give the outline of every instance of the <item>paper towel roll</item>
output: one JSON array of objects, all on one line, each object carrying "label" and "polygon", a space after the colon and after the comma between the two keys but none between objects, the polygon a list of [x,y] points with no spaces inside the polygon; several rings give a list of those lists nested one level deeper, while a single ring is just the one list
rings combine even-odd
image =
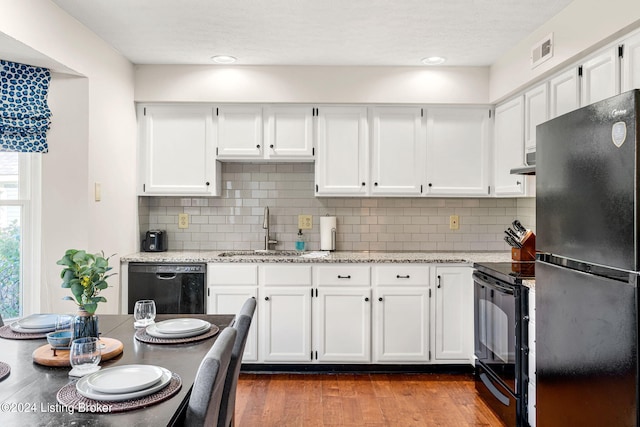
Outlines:
[{"label": "paper towel roll", "polygon": [[328,250],[332,251],[336,249],[335,245],[336,233],[336,217],[322,216],[320,219],[320,250]]}]

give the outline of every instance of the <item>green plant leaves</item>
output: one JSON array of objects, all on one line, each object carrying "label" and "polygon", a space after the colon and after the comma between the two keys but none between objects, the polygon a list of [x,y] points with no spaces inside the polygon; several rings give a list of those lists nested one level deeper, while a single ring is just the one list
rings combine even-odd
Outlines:
[{"label": "green plant leaves", "polygon": [[[78,305],[82,307],[88,312],[93,314],[97,308],[98,302],[107,302],[105,297],[97,295],[109,286],[105,280],[116,273],[105,274],[113,268],[108,265],[109,257],[104,258],[104,252],[97,254],[91,254],[83,250],[69,249],[61,259],[56,264],[64,266],[60,275],[62,282],[61,287],[70,289]],[[62,299],[69,300],[73,300],[71,296],[67,296]]]}]

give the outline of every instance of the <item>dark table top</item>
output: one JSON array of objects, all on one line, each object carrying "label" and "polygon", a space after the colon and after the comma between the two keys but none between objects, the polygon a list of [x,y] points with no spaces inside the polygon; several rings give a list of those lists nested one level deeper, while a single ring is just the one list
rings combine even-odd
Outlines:
[{"label": "dark table top", "polygon": [[[11,374],[0,383],[0,426],[116,426],[120,427],[139,426],[162,426],[172,424],[184,409],[200,363],[219,334],[209,339],[187,344],[146,344],[135,340],[134,320],[132,315],[98,315],[101,336],[117,339],[123,343],[125,349],[121,355],[99,364],[104,367],[133,364],[145,364],[161,366],[179,375],[182,380],[182,387],[177,394],[165,401],[148,407],[120,413],[104,414],[70,412],[56,402],[56,393],[64,386],[73,380],[68,375],[70,368],[58,368],[42,366],[33,362],[32,354],[34,350],[47,343],[46,339],[26,340],[12,340],[0,338],[0,361],[7,363],[11,366]],[[216,325],[222,330],[233,320],[234,315],[181,315],[158,315],[156,321],[179,317],[193,317],[206,320]]]}]

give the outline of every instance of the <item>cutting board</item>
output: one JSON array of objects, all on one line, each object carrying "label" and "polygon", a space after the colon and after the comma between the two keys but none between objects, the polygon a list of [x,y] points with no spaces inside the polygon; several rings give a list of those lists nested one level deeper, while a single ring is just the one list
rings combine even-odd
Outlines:
[{"label": "cutting board", "polygon": [[[70,367],[69,350],[62,350],[58,349],[54,352],[50,345],[47,344],[36,349],[32,354],[34,362],[42,365],[56,367]],[[117,356],[123,352],[123,343],[116,339],[101,337],[99,341],[105,345],[102,349],[101,360],[104,361],[109,360]]]}]

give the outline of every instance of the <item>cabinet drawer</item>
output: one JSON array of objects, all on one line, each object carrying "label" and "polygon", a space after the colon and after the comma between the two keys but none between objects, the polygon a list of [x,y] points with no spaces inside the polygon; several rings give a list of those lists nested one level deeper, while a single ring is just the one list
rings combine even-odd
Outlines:
[{"label": "cabinet drawer", "polygon": [[398,264],[392,264],[394,265],[376,266],[372,267],[372,282],[374,286],[396,285],[407,286],[428,286],[429,282],[429,266]]},{"label": "cabinet drawer", "polygon": [[260,266],[259,272],[261,284],[267,286],[311,286],[311,265],[292,265],[274,264],[272,265],[268,265]]},{"label": "cabinet drawer", "polygon": [[251,285],[258,285],[258,266],[254,264],[208,264],[207,275],[207,282],[209,286]]},{"label": "cabinet drawer", "polygon": [[318,286],[338,286],[347,285],[370,286],[370,267],[366,265],[353,265],[345,264],[343,265],[321,266],[314,267],[314,283]]}]

